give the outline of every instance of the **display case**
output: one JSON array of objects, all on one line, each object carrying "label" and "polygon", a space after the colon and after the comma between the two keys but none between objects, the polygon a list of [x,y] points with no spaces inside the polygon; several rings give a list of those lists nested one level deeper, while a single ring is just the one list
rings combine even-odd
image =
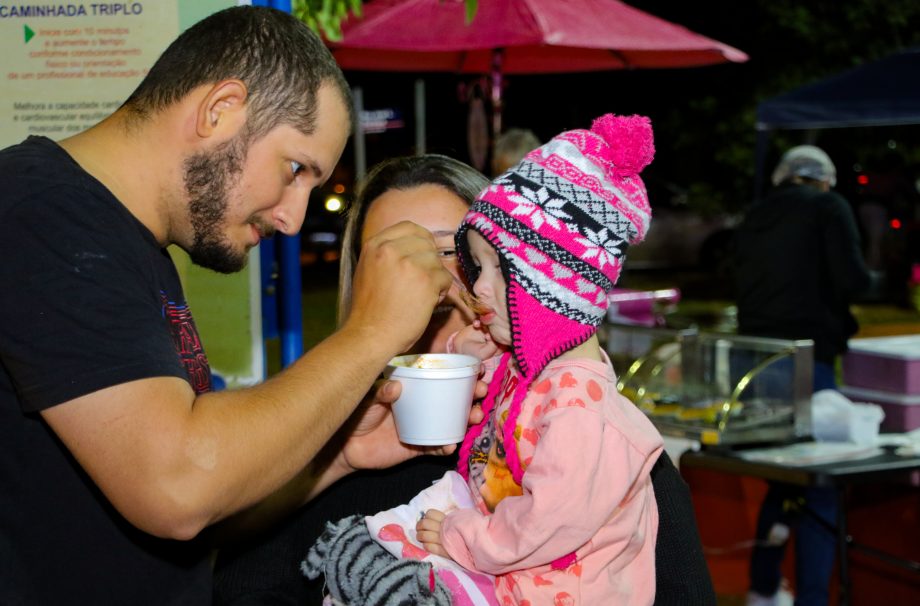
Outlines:
[{"label": "display case", "polygon": [[811,399],[813,379],[813,343],[809,340],[785,340],[661,328],[606,323],[602,332],[602,339],[618,376],[618,389],[645,412],[663,434],[692,438],[706,444],[764,443],[788,441],[811,434]]}]

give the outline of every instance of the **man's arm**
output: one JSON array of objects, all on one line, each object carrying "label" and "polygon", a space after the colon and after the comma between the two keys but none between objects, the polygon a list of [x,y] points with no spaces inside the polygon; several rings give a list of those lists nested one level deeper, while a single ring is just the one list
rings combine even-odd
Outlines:
[{"label": "man's arm", "polygon": [[[195,536],[201,529],[264,498],[304,470],[365,395],[388,360],[411,345],[423,331],[440,294],[449,288],[451,276],[443,270],[429,232],[411,223],[402,223],[376,235],[365,246],[356,272],[352,313],[342,328],[275,377],[256,387],[195,396],[187,382],[176,378],[144,379],[103,389],[42,411],[44,418],[121,514],[137,527],[157,536],[185,539]],[[318,473],[317,486],[327,485],[346,470],[338,457],[336,465]]]},{"label": "man's arm", "polygon": [[835,296],[838,300],[848,303],[856,296],[870,289],[871,277],[862,254],[859,231],[852,211],[846,200],[838,194],[832,192],[825,195],[826,203],[826,211],[821,217],[823,221],[825,253]]},{"label": "man's arm", "polygon": [[[358,469],[383,469],[422,454],[447,455],[453,453],[458,445],[447,445],[440,447],[407,445],[399,442],[391,407],[401,393],[399,381],[380,381],[355,413],[307,466],[284,486],[252,507],[223,520],[212,528],[211,539],[217,545],[238,541],[263,531],[293,511],[311,500],[341,478]],[[471,426],[479,424],[483,418],[481,406],[473,405],[468,422]],[[487,384],[480,380],[475,387],[474,398],[483,398],[487,393]]]}]

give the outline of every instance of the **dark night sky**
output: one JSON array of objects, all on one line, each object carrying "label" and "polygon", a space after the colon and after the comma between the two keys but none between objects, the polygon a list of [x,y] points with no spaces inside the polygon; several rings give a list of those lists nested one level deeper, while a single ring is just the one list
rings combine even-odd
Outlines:
[{"label": "dark night sky", "polygon": [[[680,69],[631,70],[528,76],[510,75],[505,77],[503,127],[531,127],[543,141],[563,130],[588,127],[593,118],[607,112],[622,114],[640,113],[651,117],[655,128],[657,156],[645,173],[654,180],[684,189],[701,180],[723,190],[726,203],[743,206],[753,193],[754,108],[758,100],[789,90],[776,87],[767,76],[790,71],[806,57],[819,67],[810,82],[843,70],[857,62],[846,46],[824,44],[820,39],[794,42],[759,8],[766,0],[699,0],[693,3],[634,0],[628,4],[745,51],[750,57],[750,62]],[[476,79],[453,74],[425,74],[346,72],[350,82],[363,88],[366,109],[395,108],[404,115],[406,128],[367,137],[367,166],[391,156],[414,153],[413,81],[421,76],[426,82],[427,121],[427,151],[443,153],[468,161],[467,128],[468,107],[460,98],[459,89]],[[821,131],[816,142],[829,150],[844,170],[857,162],[849,151],[853,144],[878,147],[891,137],[911,136],[916,143],[920,128],[862,131]],[[841,18],[840,2],[810,1],[807,8],[837,37],[830,19]],[[352,187],[353,150],[348,145],[336,180]],[[778,135],[767,164],[776,160],[780,145],[801,143],[803,133],[785,133]],[[735,152],[734,164],[725,159],[731,145],[740,146],[751,158]]]}]

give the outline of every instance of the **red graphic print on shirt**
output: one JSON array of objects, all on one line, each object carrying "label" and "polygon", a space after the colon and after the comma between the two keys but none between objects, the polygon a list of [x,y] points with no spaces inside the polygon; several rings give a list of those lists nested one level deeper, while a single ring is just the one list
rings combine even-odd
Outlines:
[{"label": "red graphic print on shirt", "polygon": [[169,300],[165,293],[161,293],[163,315],[169,326],[177,353],[186,369],[188,376],[188,380],[197,395],[211,390],[211,374],[209,364],[190,310],[185,302],[179,303]]}]

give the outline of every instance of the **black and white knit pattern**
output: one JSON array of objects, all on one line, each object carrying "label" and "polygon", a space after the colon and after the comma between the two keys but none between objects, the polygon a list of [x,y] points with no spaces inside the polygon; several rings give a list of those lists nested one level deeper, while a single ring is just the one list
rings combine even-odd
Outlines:
[{"label": "black and white knit pattern", "polygon": [[431,563],[396,558],[372,539],[361,514],[328,523],[326,530],[310,549],[301,566],[304,575],[314,580],[321,574],[325,575],[326,589],[334,604],[345,606],[449,606],[451,602],[450,592],[434,573]]}]

